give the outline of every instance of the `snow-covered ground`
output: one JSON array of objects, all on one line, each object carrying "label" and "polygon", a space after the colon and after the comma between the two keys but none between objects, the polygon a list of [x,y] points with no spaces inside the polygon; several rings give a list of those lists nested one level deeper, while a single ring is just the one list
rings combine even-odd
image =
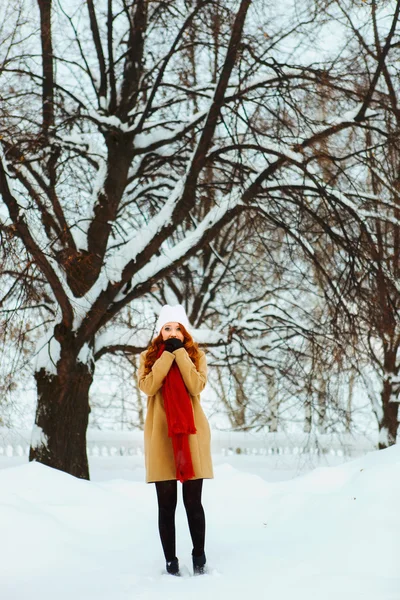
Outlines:
[{"label": "snow-covered ground", "polygon": [[207,599],[330,600],[400,600],[400,445],[334,467],[318,468],[293,479],[289,470],[267,470],[264,457],[220,457],[216,460],[215,479],[204,483],[204,499],[207,521],[207,552],[210,574],[191,578],[190,558],[191,546],[181,498],[177,510],[177,550],[185,576],[178,578],[163,574],[164,563],[156,525],[156,503],[154,486],[143,483],[144,472],[140,461],[127,458],[92,459],[92,482],[86,482],[37,464],[26,464],[25,459],[4,459],[0,466],[1,600],[201,600]]}]

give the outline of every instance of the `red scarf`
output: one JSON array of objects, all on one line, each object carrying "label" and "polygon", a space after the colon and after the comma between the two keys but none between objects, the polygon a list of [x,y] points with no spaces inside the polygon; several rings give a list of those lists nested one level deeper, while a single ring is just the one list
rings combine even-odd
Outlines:
[{"label": "red scarf", "polygon": [[[192,402],[184,383],[179,368],[174,361],[164,381],[162,388],[162,392],[168,427],[168,436],[172,438],[172,442],[176,469],[176,479],[183,483],[195,476],[191,456],[189,444],[189,434],[195,434],[196,430],[194,419]],[[164,350],[164,345],[163,343],[157,356],[160,356]]]}]

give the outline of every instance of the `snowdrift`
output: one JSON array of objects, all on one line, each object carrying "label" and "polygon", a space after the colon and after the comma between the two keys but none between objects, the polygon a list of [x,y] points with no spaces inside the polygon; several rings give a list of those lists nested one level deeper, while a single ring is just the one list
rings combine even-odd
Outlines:
[{"label": "snowdrift", "polygon": [[0,470],[1,504],[1,562],[0,592],[2,600],[130,600],[227,598],[238,599],[309,600],[315,598],[326,600],[400,600],[400,573],[398,567],[400,552],[400,445],[387,450],[373,453],[338,467],[320,468],[290,481],[269,482],[256,475],[242,472],[227,463],[216,467],[216,478],[204,484],[204,502],[207,520],[207,551],[210,573],[202,577],[190,577],[190,540],[181,499],[177,511],[177,550],[184,573],[184,577],[176,578],[163,574],[164,563],[158,536],[156,520],[157,511],[154,486],[120,477],[118,471],[118,458],[114,459],[114,474],[108,462],[107,480],[86,482],[35,463]]}]

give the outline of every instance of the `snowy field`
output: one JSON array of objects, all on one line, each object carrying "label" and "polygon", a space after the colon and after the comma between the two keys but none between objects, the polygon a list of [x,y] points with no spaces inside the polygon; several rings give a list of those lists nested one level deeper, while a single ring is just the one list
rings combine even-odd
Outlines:
[{"label": "snowy field", "polygon": [[296,477],[293,470],[275,468],[262,457],[236,456],[216,459],[215,479],[204,483],[204,499],[208,528],[206,549],[210,573],[200,577],[191,577],[191,546],[181,497],[177,508],[177,549],[184,577],[178,578],[163,574],[164,562],[156,524],[156,503],[154,486],[143,483],[144,471],[140,459],[123,458],[91,459],[92,482],[86,482],[37,464],[27,464],[24,458],[4,459],[0,462],[1,508],[0,514],[2,535],[0,600],[201,600],[207,599],[332,600],[400,600],[400,445],[384,451],[374,452],[340,466],[318,468]]}]

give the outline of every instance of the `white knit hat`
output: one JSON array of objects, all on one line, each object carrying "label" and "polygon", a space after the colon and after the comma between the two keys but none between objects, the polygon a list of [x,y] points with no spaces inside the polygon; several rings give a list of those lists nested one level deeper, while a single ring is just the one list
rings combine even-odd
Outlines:
[{"label": "white knit hat", "polygon": [[156,331],[160,332],[162,328],[166,323],[173,322],[177,322],[181,324],[188,330],[190,329],[189,321],[184,308],[182,305],[178,305],[172,306],[168,305],[164,305],[161,309],[157,322],[156,327]]}]

